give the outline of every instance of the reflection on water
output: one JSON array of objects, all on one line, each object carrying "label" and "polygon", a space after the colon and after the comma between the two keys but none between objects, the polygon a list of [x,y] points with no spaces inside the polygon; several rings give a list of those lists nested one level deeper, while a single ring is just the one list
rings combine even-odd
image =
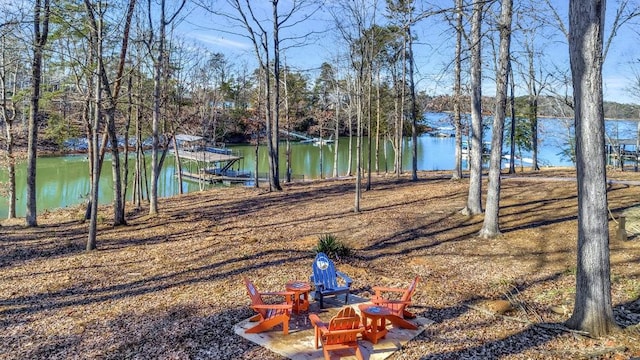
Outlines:
[{"label": "reflection on water", "polygon": [[[37,165],[37,204],[39,212],[51,209],[77,205],[86,202],[89,190],[88,162],[85,155],[39,158]],[[330,177],[333,173],[335,144],[320,147],[310,144],[291,143],[291,164],[294,178],[321,178],[320,152],[322,151],[322,177]],[[451,170],[455,166],[454,157],[455,139],[424,136],[418,137],[418,170]],[[565,121],[554,119],[542,119],[540,123],[541,137],[539,155],[540,163],[555,166],[572,166],[571,162],[560,155],[566,141]],[[159,181],[159,197],[173,196],[179,193],[179,186],[186,192],[196,191],[202,188],[197,183],[186,181],[179,185],[175,175],[176,169],[173,156],[168,154]],[[636,122],[616,121],[607,121],[607,132],[614,138],[634,138],[637,130]],[[17,168],[17,216],[24,216],[26,200],[26,173],[25,164],[21,163]],[[104,164],[100,183],[100,197],[102,205],[112,202],[111,162],[107,159]],[[233,166],[233,170],[254,172],[255,166],[255,150],[253,146],[234,146],[233,149],[241,152],[245,158]],[[340,138],[338,145],[338,173],[345,176],[348,166],[348,138]],[[393,152],[391,144],[386,145],[386,153],[381,143],[378,167],[380,172],[393,171]],[[411,138],[406,138],[403,144],[403,168],[408,171],[411,169]],[[261,147],[258,154],[259,172],[265,175],[268,171],[266,148]],[[280,161],[281,179],[283,179],[286,163],[284,141],[280,147]],[[7,201],[0,201],[0,218],[7,218]],[[134,160],[131,158],[128,185],[131,189]],[[363,146],[364,159],[367,159],[369,146],[366,137]],[[4,168],[0,170],[0,182],[6,182],[7,172]],[[523,153],[523,159],[531,155]],[[195,164],[184,164],[193,168]],[[131,198],[130,188],[127,197]],[[152,174],[149,168],[146,174]],[[375,143],[370,147],[375,150]]]},{"label": "reflection on water", "polygon": [[[78,205],[86,202],[89,195],[90,185],[88,163],[86,155],[71,155],[67,156],[38,158],[36,177],[37,194],[36,201],[38,213],[48,210]],[[166,197],[178,194],[179,190],[175,175],[175,163],[173,158],[167,157],[163,170],[159,179],[159,196]],[[113,184],[111,172],[111,162],[107,157],[103,166],[100,181],[99,197],[101,204],[107,204],[113,201],[112,192]],[[16,211],[18,216],[24,216],[26,205],[26,163],[21,163],[16,167],[17,205]],[[131,177],[134,172],[134,163],[130,161],[128,185],[129,189],[127,198],[131,199],[131,190],[133,181]],[[195,191],[199,189],[199,185],[195,183],[184,182],[182,186],[184,192]],[[0,218],[6,218],[8,212],[6,199],[0,202]],[[7,178],[6,169],[1,169],[0,174],[0,182],[6,182]],[[146,173],[151,174],[150,168]],[[146,162],[150,164],[150,158]]]}]

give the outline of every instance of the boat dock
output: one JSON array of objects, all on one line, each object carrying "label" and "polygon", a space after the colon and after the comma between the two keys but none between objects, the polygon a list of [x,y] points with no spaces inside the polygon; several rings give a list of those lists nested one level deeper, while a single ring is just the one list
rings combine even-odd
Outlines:
[{"label": "boat dock", "polygon": [[179,149],[178,154],[181,159],[209,163],[235,162],[243,158],[241,156],[233,155],[231,152],[227,153],[222,153],[207,151],[194,151]]},{"label": "boat dock", "polygon": [[197,173],[193,173],[184,171],[182,173],[183,178],[188,180],[207,183],[208,184],[220,183],[220,182],[224,183],[245,182],[250,181],[250,174],[248,173],[233,172],[232,174],[223,175],[219,174],[211,173],[205,170]]},{"label": "boat dock", "polygon": [[606,148],[608,164],[617,167],[624,168],[626,164],[631,164],[636,172],[640,167],[640,149],[638,146],[638,138],[616,139],[612,139],[607,136],[607,148]]},{"label": "boat dock", "polygon": [[245,182],[250,180],[251,173],[232,169],[234,165],[244,158],[230,149],[214,147],[203,144],[203,137],[187,135],[177,135],[176,138],[179,142],[179,146],[176,151],[181,163],[181,174],[183,178],[187,180],[210,184],[222,182],[226,183],[239,182]]}]

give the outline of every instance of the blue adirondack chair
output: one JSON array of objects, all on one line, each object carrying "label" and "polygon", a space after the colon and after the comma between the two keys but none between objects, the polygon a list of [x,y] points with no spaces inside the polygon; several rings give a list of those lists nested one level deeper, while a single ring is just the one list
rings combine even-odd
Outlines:
[{"label": "blue adirondack chair", "polygon": [[310,278],[310,282],[314,284],[315,288],[313,295],[315,300],[320,301],[320,307],[323,308],[323,300],[325,296],[336,296],[341,294],[345,294],[345,304],[347,304],[351,283],[352,285],[352,280],[345,274],[336,270],[333,262],[323,253],[321,252],[317,254],[312,266],[313,270],[313,274]]}]

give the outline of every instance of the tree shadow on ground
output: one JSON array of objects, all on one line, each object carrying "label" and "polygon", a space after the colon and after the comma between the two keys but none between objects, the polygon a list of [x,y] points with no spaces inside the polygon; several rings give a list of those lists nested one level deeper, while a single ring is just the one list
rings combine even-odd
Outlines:
[{"label": "tree shadow on ground", "polygon": [[[457,350],[451,350],[425,355],[419,359],[423,360],[444,359],[462,359],[471,358],[496,359],[511,355],[521,354],[529,349],[538,348],[556,337],[568,334],[564,323],[555,323],[537,322],[526,326],[523,330],[503,338],[469,347],[465,347]],[[589,358],[608,356],[615,354],[640,354],[637,345],[631,336],[627,345],[607,348],[606,346],[594,349],[578,349],[574,348],[561,350],[546,351],[541,348],[535,355],[547,358],[570,358],[574,357]],[[635,336],[639,335],[640,331],[637,327],[640,322],[640,299],[613,307],[617,323],[624,329],[634,332]],[[449,316],[460,316],[465,313],[467,309],[464,305],[441,310]],[[487,326],[482,324],[470,324],[465,330],[454,329],[450,331],[474,331],[476,326],[482,327]],[[441,329],[441,333],[446,333],[447,329]],[[437,338],[439,334],[430,335]],[[437,316],[437,312],[431,314]],[[446,317],[441,320],[446,321]]]},{"label": "tree shadow on ground", "polygon": [[[66,222],[59,224],[35,227],[31,228],[23,226],[15,227],[11,229],[2,228],[3,233],[0,242],[0,269],[22,262],[35,259],[57,257],[80,253],[84,250],[87,238],[87,232],[83,225],[76,222]],[[52,233],[56,235],[52,239]]]},{"label": "tree shadow on ground", "polygon": [[[554,331],[548,331],[544,336],[540,336],[542,331],[539,327],[529,326],[526,329],[505,338],[458,350],[454,350],[428,354],[420,358],[422,360],[447,359],[469,359],[473,358],[482,359],[497,359],[505,356],[518,354],[523,352],[528,349],[535,348],[549,341],[554,337],[559,335]],[[547,355],[554,357],[550,354]]]},{"label": "tree shadow on ground", "polygon": [[625,329],[628,328],[633,328],[640,336],[640,327],[637,326],[640,325],[640,297],[636,298],[636,299],[614,306],[614,316],[618,325]]},{"label": "tree shadow on ground", "polygon": [[[277,266],[290,261],[300,261],[310,259],[311,252],[302,252],[290,250],[271,250],[229,259],[193,268],[167,272],[161,275],[146,277],[139,279],[96,288],[92,288],[89,284],[78,283],[72,286],[55,291],[45,291],[24,296],[18,296],[7,299],[0,299],[0,315],[7,316],[14,314],[32,314],[46,310],[58,309],[73,306],[86,305],[117,300],[122,298],[154,293],[181,286],[226,279],[249,271]],[[235,264],[240,266],[224,271],[219,270]]]},{"label": "tree shadow on ground", "polygon": [[[69,322],[69,333],[46,336],[44,341],[40,341],[30,347],[19,347],[19,339],[5,344],[4,349],[0,351],[0,356],[7,359],[84,358],[117,359],[139,358],[154,359],[241,359],[248,353],[255,353],[256,345],[247,341],[240,342],[229,347],[228,339],[236,336],[232,326],[227,326],[229,318],[243,319],[253,315],[249,307],[234,307],[212,311],[203,311],[203,306],[194,304],[182,304],[141,312],[132,309],[104,321],[88,322]],[[85,333],[104,335],[92,337],[91,343],[86,343]],[[10,341],[12,336],[8,335],[5,339]],[[81,354],[78,349],[83,349]]]}]

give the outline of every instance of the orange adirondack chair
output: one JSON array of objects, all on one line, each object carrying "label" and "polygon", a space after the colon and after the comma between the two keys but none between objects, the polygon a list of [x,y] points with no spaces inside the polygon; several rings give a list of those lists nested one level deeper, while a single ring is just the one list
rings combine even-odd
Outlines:
[{"label": "orange adirondack chair", "polygon": [[356,313],[354,309],[350,307],[345,307],[327,323],[322,322],[320,318],[315,314],[310,314],[309,318],[315,329],[315,348],[319,349],[319,341],[322,342],[323,353],[325,360],[330,360],[329,351],[348,349],[354,349],[356,358],[360,360],[363,360],[362,352],[357,341],[357,336],[364,331],[364,327],[360,325],[360,318]]},{"label": "orange adirondack chair", "polygon": [[[395,318],[389,318],[390,322],[394,320],[400,325],[404,325],[410,328],[412,328],[416,326],[403,319],[410,319],[415,318],[415,315],[406,309],[411,303],[411,297],[415,291],[419,278],[417,275],[408,288],[396,288],[376,286],[372,288],[375,292],[371,300],[375,305],[387,307],[392,313]],[[394,293],[396,294],[395,298],[392,298],[387,294],[387,297],[383,296],[384,293]],[[399,294],[401,298],[397,299]]]},{"label": "orange adirondack chair", "polygon": [[[258,292],[254,284],[246,276],[244,280],[247,290],[252,302],[251,307],[258,313],[250,319],[253,322],[259,322],[254,326],[246,330],[245,333],[257,333],[269,330],[277,325],[282,324],[284,336],[288,334],[289,326],[289,322],[293,305],[292,298],[295,293],[286,291],[276,292]],[[285,296],[285,302],[278,304],[266,304],[263,300],[262,295]]]}]

